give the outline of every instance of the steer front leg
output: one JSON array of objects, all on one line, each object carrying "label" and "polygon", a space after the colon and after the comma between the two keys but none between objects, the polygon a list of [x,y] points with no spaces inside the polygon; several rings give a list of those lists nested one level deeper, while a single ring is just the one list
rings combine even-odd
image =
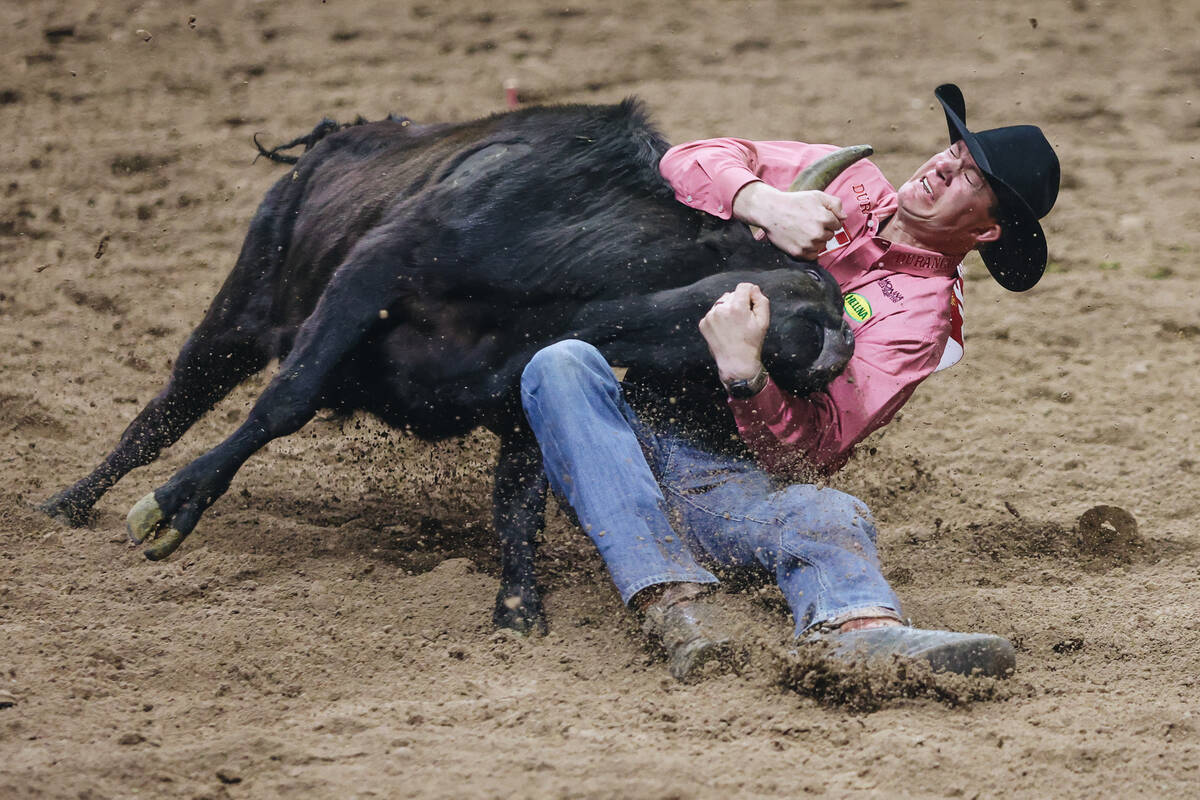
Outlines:
[{"label": "steer front leg", "polygon": [[499,459],[496,471],[493,499],[494,524],[501,543],[502,577],[493,617],[496,625],[526,633],[534,631],[545,633],[547,629],[541,598],[536,583],[533,564],[536,536],[543,529],[547,490],[547,481],[536,441],[525,425],[521,424],[517,431],[502,433]]}]

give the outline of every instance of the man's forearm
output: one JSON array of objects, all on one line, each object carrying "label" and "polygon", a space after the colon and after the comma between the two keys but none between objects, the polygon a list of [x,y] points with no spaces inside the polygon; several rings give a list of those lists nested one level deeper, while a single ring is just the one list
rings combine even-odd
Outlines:
[{"label": "man's forearm", "polygon": [[732,213],[734,218],[745,223],[762,227],[761,219],[762,207],[765,195],[772,191],[778,191],[761,181],[753,181],[742,187],[733,198],[732,207]]},{"label": "man's forearm", "polygon": [[762,181],[754,181],[743,186],[733,198],[732,207],[733,218],[760,227],[775,246],[794,257],[814,260],[824,250],[825,244],[842,223],[844,216],[840,199],[820,191],[782,191]]}]

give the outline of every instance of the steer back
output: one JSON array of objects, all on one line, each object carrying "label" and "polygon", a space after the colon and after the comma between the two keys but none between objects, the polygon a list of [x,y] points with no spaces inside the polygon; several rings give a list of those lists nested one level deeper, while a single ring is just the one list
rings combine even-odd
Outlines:
[{"label": "steer back", "polygon": [[[702,216],[672,201],[671,190],[656,168],[668,145],[648,122],[639,103],[631,100],[616,106],[535,107],[454,125],[422,126],[388,120],[352,126],[320,138],[275,186],[260,212],[291,221],[276,274],[265,278],[275,288],[272,314],[279,324],[297,328],[311,312],[334,271],[365,237],[397,236],[396,225],[408,230],[396,269],[420,280],[419,292],[470,298],[476,291],[518,298],[525,307],[551,298],[584,299],[682,285],[693,279],[696,257],[680,258],[678,250],[702,232]],[[665,229],[680,231],[672,242],[655,243]],[[659,256],[648,275],[650,256]]]}]

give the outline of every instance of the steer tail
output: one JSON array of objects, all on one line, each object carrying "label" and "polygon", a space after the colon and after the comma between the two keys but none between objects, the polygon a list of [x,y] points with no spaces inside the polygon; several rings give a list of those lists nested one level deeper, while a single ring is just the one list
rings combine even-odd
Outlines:
[{"label": "steer tail", "polygon": [[[351,123],[340,123],[329,117],[324,118],[307,134],[297,137],[290,141],[270,149],[265,148],[258,140],[260,133],[254,133],[253,142],[259,153],[257,157],[265,157],[277,163],[295,164],[300,156],[289,155],[281,152],[304,144],[304,152],[311,150],[316,144],[330,134],[351,127],[369,123],[367,119],[360,115]],[[394,122],[406,127],[413,123],[409,118],[394,114],[389,114],[385,121]]]},{"label": "steer tail", "polygon": [[278,145],[268,150],[258,141],[259,133],[254,133],[253,142],[259,152],[259,156],[263,156],[275,162],[293,164],[298,161],[300,157],[280,153],[281,150],[288,150],[303,144],[306,152],[327,135],[349,126],[342,124],[331,118],[326,117],[321,120],[310,133],[298,137],[286,143]]}]

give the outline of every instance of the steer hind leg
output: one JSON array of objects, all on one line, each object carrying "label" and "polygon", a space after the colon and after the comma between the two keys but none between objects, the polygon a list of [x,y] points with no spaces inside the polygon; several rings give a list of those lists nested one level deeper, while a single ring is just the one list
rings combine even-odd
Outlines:
[{"label": "steer hind leg", "polygon": [[87,524],[94,505],[104,493],[129,472],[156,459],[163,449],[172,445],[201,417],[242,381],[265,366],[269,358],[263,344],[254,334],[255,319],[230,319],[223,315],[210,314],[192,334],[177,357],[169,382],[128,425],[116,446],[95,470],[69,487],[52,496],[39,506],[42,511],[77,527]]},{"label": "steer hind leg", "polygon": [[501,543],[502,577],[493,617],[496,625],[524,632],[537,631],[544,634],[547,629],[540,593],[536,585],[533,563],[535,538],[543,527],[547,490],[547,483],[537,442],[523,423],[515,432],[507,432],[502,436],[494,486],[493,503],[494,525]]},{"label": "steer hind leg", "polygon": [[75,526],[86,524],[96,501],[127,473],[154,460],[163,449],[173,444],[206,412],[246,378],[262,369],[272,356],[268,324],[272,285],[269,279],[278,265],[284,236],[278,228],[275,215],[267,211],[282,202],[280,187],[274,188],[252,222],[237,262],[201,321],[178,354],[168,384],[125,429],[116,447],[92,473],[42,503],[40,509]]}]

